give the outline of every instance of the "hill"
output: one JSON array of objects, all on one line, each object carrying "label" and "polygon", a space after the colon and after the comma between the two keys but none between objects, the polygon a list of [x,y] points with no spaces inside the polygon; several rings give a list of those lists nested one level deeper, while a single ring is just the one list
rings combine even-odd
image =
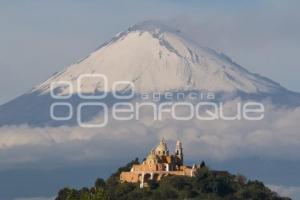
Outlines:
[{"label": "hill", "polygon": [[125,166],[120,168],[117,172],[111,175],[107,180],[97,179],[94,186],[90,188],[83,188],[79,190],[69,188],[65,188],[59,191],[57,198],[54,200],[137,200],[135,199],[148,200],[184,199],[213,200],[291,200],[287,197],[281,197],[276,193],[267,188],[262,182],[255,180],[247,180],[244,176],[240,175],[225,174],[221,176],[215,175],[212,170],[205,166],[198,171],[194,177],[180,176],[169,176],[164,178],[158,183],[152,182],[148,188],[139,188],[139,184],[127,183],[120,183],[119,178],[121,172],[130,170],[133,164],[139,164],[138,159],[135,159]]}]

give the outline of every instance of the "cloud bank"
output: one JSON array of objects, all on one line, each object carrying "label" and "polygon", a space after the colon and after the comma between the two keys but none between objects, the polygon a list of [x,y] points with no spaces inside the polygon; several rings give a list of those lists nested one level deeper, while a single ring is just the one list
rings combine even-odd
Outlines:
[{"label": "cloud bank", "polygon": [[[145,156],[148,152],[157,142],[162,137],[166,138],[170,144],[170,150],[172,151],[174,143],[178,139],[182,140],[186,157],[189,160],[209,160],[222,161],[237,158],[258,157],[283,160],[300,160],[300,136],[299,131],[300,107],[292,109],[276,108],[270,106],[266,107],[264,120],[256,121],[237,120],[233,121],[218,120],[210,121],[199,121],[197,118],[189,121],[178,121],[168,118],[161,121],[154,121],[147,115],[142,116],[140,121],[120,121],[110,120],[107,127],[101,128],[57,127],[33,128],[26,125],[20,126],[10,126],[0,128],[0,166],[3,168],[9,167],[9,168],[32,165],[43,165],[48,166],[65,165],[69,163],[91,161],[100,162],[104,160],[108,160],[112,161],[120,159],[129,159],[136,156]],[[230,111],[234,109],[235,102],[230,102],[225,104],[225,108]]]}]

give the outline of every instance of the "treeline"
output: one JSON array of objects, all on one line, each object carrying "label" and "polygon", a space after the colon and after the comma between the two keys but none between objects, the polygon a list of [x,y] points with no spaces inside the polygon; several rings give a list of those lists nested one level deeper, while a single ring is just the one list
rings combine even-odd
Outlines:
[{"label": "treeline", "polygon": [[198,171],[194,177],[180,176],[171,176],[163,178],[159,183],[152,182],[148,188],[139,188],[139,184],[125,183],[119,183],[119,176],[122,171],[130,171],[132,164],[138,164],[138,159],[135,159],[125,166],[120,168],[117,172],[111,175],[106,181],[102,179],[97,179],[93,187],[89,188],[83,188],[79,190],[69,188],[65,188],[59,191],[58,196],[55,200],[169,200],[173,200],[180,199],[184,200],[188,199],[195,200],[290,200],[290,198],[280,196],[268,188],[261,182],[248,180],[244,177],[240,175],[226,175],[218,176],[207,167],[203,167]]}]

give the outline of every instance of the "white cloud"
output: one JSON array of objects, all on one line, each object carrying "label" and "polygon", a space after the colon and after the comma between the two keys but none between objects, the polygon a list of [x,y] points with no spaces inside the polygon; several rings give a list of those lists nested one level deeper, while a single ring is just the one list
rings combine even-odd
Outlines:
[{"label": "white cloud", "polygon": [[300,199],[300,186],[290,186],[274,185],[268,185],[268,187],[272,190],[276,192],[281,196],[290,197],[293,199]]},{"label": "white cloud", "polygon": [[[172,144],[178,139],[182,139],[184,146],[185,154],[189,160],[209,159],[212,160],[225,160],[244,157],[258,156],[268,158],[288,160],[300,160],[300,136],[298,132],[300,125],[298,122],[300,118],[300,107],[293,109],[277,109],[270,106],[266,108],[264,120],[258,121],[224,121],[220,120],[210,121],[200,121],[196,119],[185,122],[176,121],[169,119],[162,121],[150,122],[147,120],[124,122],[109,121],[108,126],[104,128],[90,129],[74,127],[57,127],[33,128],[26,126],[12,127],[12,126],[0,128],[0,164],[2,168],[32,164],[43,164],[48,166],[73,162],[83,162],[87,160],[93,161],[127,159],[136,156],[144,156],[147,152],[161,137],[165,137]],[[235,102],[226,103],[226,108],[231,109]],[[173,146],[169,148],[172,150]]]}]

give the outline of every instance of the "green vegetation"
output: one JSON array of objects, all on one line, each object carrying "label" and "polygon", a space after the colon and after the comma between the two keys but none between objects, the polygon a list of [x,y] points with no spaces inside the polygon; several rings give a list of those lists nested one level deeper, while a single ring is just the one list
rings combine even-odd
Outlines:
[{"label": "green vegetation", "polygon": [[65,188],[59,191],[58,196],[55,200],[169,200],[176,200],[174,199],[187,200],[189,199],[194,200],[288,200],[291,198],[280,197],[274,192],[273,192],[261,182],[248,180],[241,175],[217,175],[204,166],[198,171],[195,177],[179,176],[171,176],[163,178],[159,183],[150,183],[150,187],[140,189],[138,184],[126,183],[119,183],[119,176],[122,171],[129,171],[132,165],[138,163],[138,158],[129,163],[124,167],[120,168],[117,172],[111,175],[106,181],[102,179],[97,179],[94,186],[90,188],[83,188],[79,190]]}]

